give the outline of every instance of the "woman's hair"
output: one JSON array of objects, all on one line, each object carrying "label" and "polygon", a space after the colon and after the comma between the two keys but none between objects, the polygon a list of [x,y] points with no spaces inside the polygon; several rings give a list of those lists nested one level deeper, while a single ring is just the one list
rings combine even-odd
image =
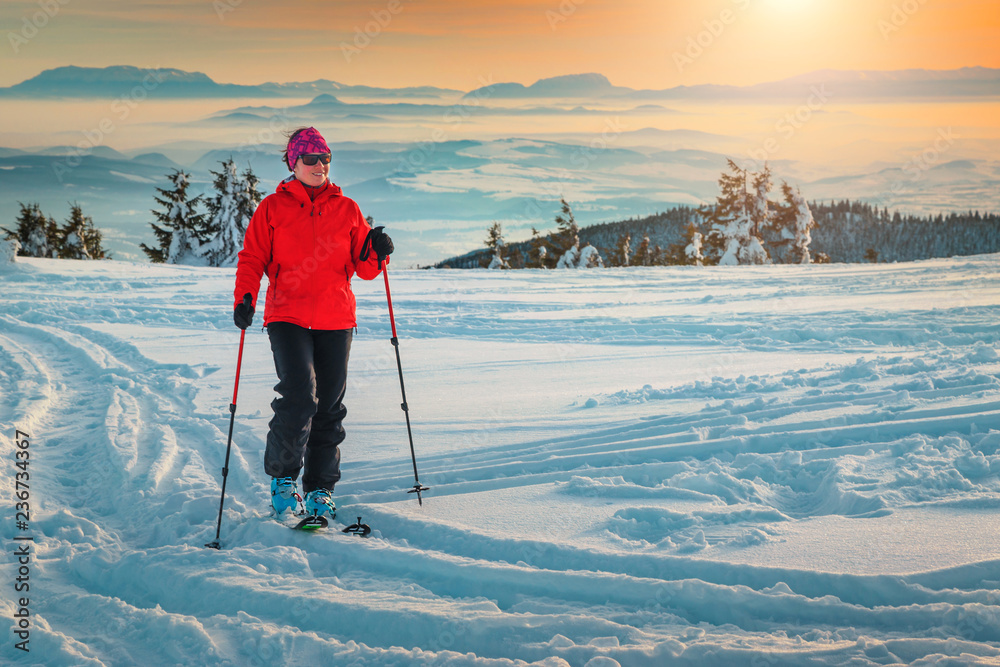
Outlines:
[{"label": "woman's hair", "polygon": [[288,146],[295,137],[302,132],[310,128],[303,126],[289,132],[285,133],[286,139],[286,145],[284,149],[282,149],[282,160],[291,170],[293,166],[288,164]]}]

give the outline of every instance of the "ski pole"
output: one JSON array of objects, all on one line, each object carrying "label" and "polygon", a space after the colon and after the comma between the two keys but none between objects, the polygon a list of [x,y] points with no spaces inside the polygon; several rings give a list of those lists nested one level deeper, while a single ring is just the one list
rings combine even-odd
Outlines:
[{"label": "ski pole", "polygon": [[398,340],[394,318],[391,296],[387,271],[387,267],[383,267],[380,257],[379,266],[382,271],[384,279],[392,334],[391,342],[395,350],[402,397],[401,407],[405,415],[415,483],[408,493],[417,493],[418,502],[422,507],[422,498],[421,493],[430,489],[420,483],[418,473],[409,414],[403,379]]},{"label": "ski pole", "polygon": [[[221,549],[220,536],[225,494],[232,440],[239,382],[245,335],[246,330],[242,328],[236,370],[233,398],[229,408],[231,414],[224,466],[222,470],[222,487],[217,527],[216,539],[204,546],[210,548]],[[251,306],[251,294],[245,294],[243,302],[246,306]]]}]

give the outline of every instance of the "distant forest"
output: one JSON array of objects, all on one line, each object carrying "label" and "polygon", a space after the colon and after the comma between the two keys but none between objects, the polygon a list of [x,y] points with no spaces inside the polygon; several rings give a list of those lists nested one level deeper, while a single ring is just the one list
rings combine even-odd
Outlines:
[{"label": "distant forest", "polygon": [[[1000,215],[975,211],[923,217],[893,213],[866,203],[845,200],[837,202],[810,202],[809,206],[815,221],[810,248],[814,256],[840,263],[893,262],[1000,252]],[[650,216],[588,226],[579,228],[580,245],[594,245],[603,257],[611,257],[623,236],[630,236],[634,248],[648,236],[654,264],[680,264],[678,249],[686,246],[690,224],[706,233],[709,225],[698,208],[679,206]],[[445,260],[429,268],[486,268],[491,262],[494,250],[484,248]],[[534,241],[506,243],[506,254],[511,268],[523,268]],[[541,238],[552,241],[559,232],[553,232]]]}]

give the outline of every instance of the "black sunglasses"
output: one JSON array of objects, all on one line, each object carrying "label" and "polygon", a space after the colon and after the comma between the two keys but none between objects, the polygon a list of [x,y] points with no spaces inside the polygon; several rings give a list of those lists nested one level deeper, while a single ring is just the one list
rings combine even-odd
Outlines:
[{"label": "black sunglasses", "polygon": [[313,166],[317,164],[317,162],[321,160],[325,164],[330,164],[332,157],[328,152],[327,154],[304,154],[299,156],[303,164],[307,166]]}]

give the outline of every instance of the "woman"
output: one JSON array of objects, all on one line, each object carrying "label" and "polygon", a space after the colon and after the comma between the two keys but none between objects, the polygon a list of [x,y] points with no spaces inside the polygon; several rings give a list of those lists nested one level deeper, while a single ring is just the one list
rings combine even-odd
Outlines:
[{"label": "woman", "polygon": [[[339,446],[346,436],[342,423],[347,411],[343,404],[352,331],[356,326],[356,302],[349,282],[355,273],[368,281],[380,275],[380,265],[394,249],[390,238],[381,229],[371,230],[356,204],[328,179],[331,151],[315,127],[298,129],[289,138],[283,159],[292,173],[258,207],[247,229],[236,272],[234,323],[243,330],[251,325],[262,275],[267,273],[268,285],[264,315],[278,379],[264,457],[264,471],[272,477],[271,500],[276,513],[298,509],[297,479],[301,471],[306,513],[318,516],[335,513],[332,492],[341,475]],[[361,260],[366,239],[374,252]],[[251,296],[249,305],[244,303],[245,294]]]}]

